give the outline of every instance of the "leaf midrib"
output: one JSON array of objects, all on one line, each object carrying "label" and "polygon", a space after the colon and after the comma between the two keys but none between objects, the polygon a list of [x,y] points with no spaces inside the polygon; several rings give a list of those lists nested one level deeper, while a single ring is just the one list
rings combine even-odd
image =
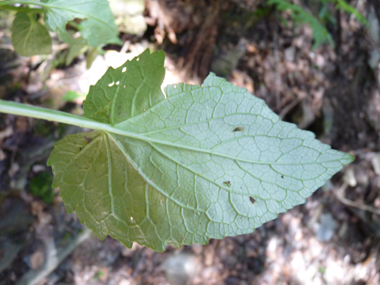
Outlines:
[{"label": "leaf midrib", "polygon": [[144,141],[151,143],[155,143],[159,144],[188,150],[198,152],[206,153],[210,155],[215,155],[229,159],[236,160],[243,162],[251,163],[255,164],[272,165],[305,165],[320,164],[339,161],[341,160],[332,160],[320,162],[303,162],[305,163],[297,162],[293,163],[285,162],[269,162],[257,161],[239,158],[226,155],[222,153],[216,152],[211,152],[211,151],[195,147],[188,146],[169,142],[164,141],[148,137],[145,137],[138,134],[126,131],[119,129],[107,124],[103,123],[97,123],[95,129],[106,132],[107,133],[111,133],[120,135]]},{"label": "leaf midrib", "polygon": [[[293,163],[285,162],[266,162],[250,160],[229,156],[222,153],[213,152],[209,149],[205,150],[200,148],[188,146],[182,144],[178,144],[155,139],[154,138],[146,137],[146,135],[164,131],[168,130],[179,129],[182,127],[184,127],[201,123],[208,123],[212,120],[222,119],[228,116],[220,117],[212,117],[208,120],[195,122],[191,123],[187,123],[162,129],[139,134],[125,131],[121,130],[116,126],[122,126],[128,123],[128,121],[132,119],[137,120],[136,118],[144,116],[147,113],[143,112],[143,113],[125,120],[115,125],[109,125],[111,134],[112,133],[118,134],[148,142],[149,143],[156,143],[160,144],[189,150],[193,151],[206,153],[210,155],[215,155],[229,159],[255,164],[270,165],[309,165],[327,163],[331,162],[335,162],[338,160],[332,160],[320,162],[303,162],[305,163],[297,162]],[[231,115],[235,115],[237,114],[244,115],[249,115],[261,117],[266,118],[260,114],[242,113],[235,113]],[[166,100],[163,100],[158,104],[149,109],[152,113],[154,109],[159,107]],[[183,93],[179,93],[170,97],[172,100],[174,96],[175,97],[179,96]],[[203,88],[205,88],[202,86],[197,87],[199,88],[195,88],[189,92]],[[111,109],[111,116],[112,118],[114,109]],[[240,137],[237,137],[230,140],[238,139]],[[274,125],[279,122],[273,122]],[[244,136],[247,137],[255,137],[251,135],[252,136]],[[213,87],[220,88],[216,86],[211,86]]]}]

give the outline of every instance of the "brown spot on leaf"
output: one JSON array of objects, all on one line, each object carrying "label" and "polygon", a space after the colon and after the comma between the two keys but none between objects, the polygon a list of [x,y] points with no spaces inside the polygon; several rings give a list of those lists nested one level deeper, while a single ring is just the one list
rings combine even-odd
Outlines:
[{"label": "brown spot on leaf", "polygon": [[234,128],[232,132],[240,132],[244,130],[242,127],[238,127]]},{"label": "brown spot on leaf", "polygon": [[92,138],[85,136],[83,137],[86,139],[87,143],[90,143],[92,140]]},{"label": "brown spot on leaf", "polygon": [[225,181],[222,183],[226,186],[230,187],[231,185],[230,181]]}]

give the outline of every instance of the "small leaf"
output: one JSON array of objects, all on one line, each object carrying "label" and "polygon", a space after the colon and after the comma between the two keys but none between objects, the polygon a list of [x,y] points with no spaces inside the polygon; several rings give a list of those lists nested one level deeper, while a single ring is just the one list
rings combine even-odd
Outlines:
[{"label": "small leaf", "polygon": [[78,98],[82,97],[77,93],[73,91],[67,91],[63,97],[62,96],[62,100],[69,102],[71,102]]},{"label": "small leaf", "polygon": [[[283,122],[265,105],[264,101],[212,74],[208,76],[202,86],[182,84],[171,85],[165,88],[166,99],[160,88],[163,78],[163,52],[145,53],[116,69],[110,68],[97,84],[91,88],[84,105],[86,118],[98,120],[99,131],[68,136],[57,143],[48,161],[55,175],[53,187],[59,187],[68,213],[75,211],[80,219],[100,238],[110,235],[131,248],[133,241],[159,251],[164,251],[167,244],[179,247],[184,244],[207,244],[210,239],[249,233],[266,222],[276,218],[278,214],[301,203],[342,167],[353,160],[353,156],[334,150],[315,139],[313,133],[299,129],[293,124]],[[237,125],[245,131],[232,132]]]},{"label": "small leaf", "polygon": [[304,9],[299,5],[293,4],[286,0],[268,0],[267,3],[269,5],[275,4],[277,6],[277,10],[283,11],[290,10],[293,22],[297,23],[305,24],[305,23],[309,24],[313,31],[314,42],[313,49],[317,48],[317,47],[326,42],[334,46],[334,43],[330,33],[328,31],[320,22],[318,19]]},{"label": "small leaf", "polygon": [[122,44],[118,36],[118,31],[114,21],[114,17],[111,11],[107,0],[96,0],[92,1],[84,0],[47,0],[42,6],[46,9],[45,20],[45,24],[48,29],[52,31],[56,31],[61,39],[69,44],[73,44],[74,40],[70,34],[66,30],[66,24],[70,21],[72,21],[77,18],[83,20],[80,25],[82,27],[81,31],[81,35],[91,47],[97,47],[109,43]]},{"label": "small leaf", "polygon": [[159,102],[165,99],[165,97],[161,90],[161,85],[165,75],[164,60],[166,55],[162,52],[157,52],[150,54],[149,50],[147,50],[131,61],[128,61],[117,69],[110,67],[100,80],[93,86],[91,86],[87,99],[84,103],[84,116],[101,122],[115,124],[125,121],[129,118],[142,113]]},{"label": "small leaf", "polygon": [[52,175],[46,172],[41,172],[31,179],[29,187],[33,196],[38,197],[43,199],[46,204],[49,204],[53,202],[55,194],[54,195],[54,190],[52,187],[52,182],[53,180]]},{"label": "small leaf", "polygon": [[97,48],[89,48],[89,49],[86,59],[86,68],[89,69],[91,68],[92,64],[95,60],[96,58],[99,54],[99,53]]},{"label": "small leaf", "polygon": [[43,54],[47,54],[51,53],[52,49],[52,42],[49,33],[45,27],[35,20],[34,15],[21,12],[18,12],[14,20],[12,30],[12,43],[14,47],[16,52],[20,55],[28,57],[35,55]]},{"label": "small leaf", "polygon": [[70,46],[69,51],[67,55],[65,64],[68,66],[69,66],[76,57],[81,54],[85,53],[88,48],[86,41],[81,37],[77,38],[77,40],[76,38]]}]

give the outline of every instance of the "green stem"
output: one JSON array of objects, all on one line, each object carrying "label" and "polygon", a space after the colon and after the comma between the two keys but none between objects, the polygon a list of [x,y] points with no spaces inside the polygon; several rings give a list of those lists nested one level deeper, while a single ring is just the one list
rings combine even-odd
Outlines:
[{"label": "green stem", "polygon": [[10,114],[35,118],[40,119],[78,126],[84,128],[92,129],[106,132],[118,134],[133,138],[141,139],[150,141],[147,139],[141,138],[141,136],[137,134],[128,132],[114,127],[108,124],[98,122],[94,120],[81,116],[79,116],[55,110],[24,104],[10,101],[0,100],[0,113]]},{"label": "green stem", "polygon": [[74,125],[86,128],[95,129],[99,129],[100,125],[106,125],[87,118],[67,113],[60,111],[53,110],[45,108],[8,101],[0,100],[0,112],[10,114],[48,120],[49,121],[54,121],[62,123]]},{"label": "green stem", "polygon": [[33,13],[45,13],[45,10],[40,8],[35,8],[23,7],[19,7],[8,5],[4,6],[2,6],[1,9],[8,10],[13,10],[18,12]]},{"label": "green stem", "polygon": [[23,0],[19,1],[2,1],[0,2],[0,6],[6,5],[19,4],[29,4],[33,5],[44,6],[45,3],[38,2],[34,1]]},{"label": "green stem", "polygon": [[151,139],[142,137],[138,134],[128,132],[114,127],[108,124],[98,122],[94,120],[60,111],[19,103],[10,101],[0,100],[0,113],[10,114],[35,118],[40,119],[78,126],[84,128],[92,129],[105,132],[117,134],[125,136],[144,140],[151,141]]},{"label": "green stem", "polygon": [[20,0],[22,1],[1,1],[0,4],[1,9],[10,10],[14,10],[19,12],[34,13],[44,13],[45,11],[44,9],[40,8],[19,7],[13,6],[15,4],[24,4],[41,6],[45,6],[44,3],[33,1],[24,1]]}]

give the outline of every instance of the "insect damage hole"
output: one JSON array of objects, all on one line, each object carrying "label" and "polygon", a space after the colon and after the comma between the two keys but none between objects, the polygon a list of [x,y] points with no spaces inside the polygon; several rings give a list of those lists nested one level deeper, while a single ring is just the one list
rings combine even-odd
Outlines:
[{"label": "insect damage hole", "polygon": [[122,73],[126,72],[127,68],[128,67],[123,67],[122,72]]},{"label": "insect damage hole", "polygon": [[119,85],[120,83],[120,81],[118,81],[117,80],[116,85]]},{"label": "insect damage hole", "polygon": [[251,195],[249,198],[251,203],[254,204],[256,203],[256,201]]},{"label": "insect damage hole", "polygon": [[112,83],[108,84],[109,87],[111,87],[116,83],[114,82],[110,82]]}]

